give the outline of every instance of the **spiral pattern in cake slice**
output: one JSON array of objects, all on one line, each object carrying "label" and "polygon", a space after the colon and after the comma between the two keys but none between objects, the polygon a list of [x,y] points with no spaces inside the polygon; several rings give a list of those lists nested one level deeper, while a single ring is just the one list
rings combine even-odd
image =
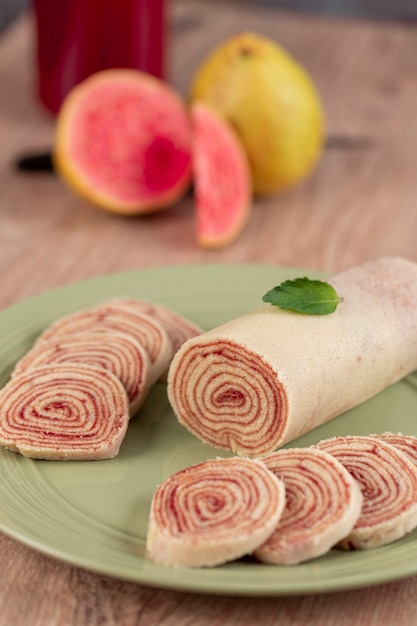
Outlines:
[{"label": "spiral pattern in cake slice", "polygon": [[114,302],[153,317],[162,324],[171,340],[174,354],[184,342],[192,337],[197,336],[203,332],[203,329],[187,318],[181,315],[177,312],[169,308],[158,303],[153,303],[139,299],[126,297],[115,299]]},{"label": "spiral pattern in cake slice", "polygon": [[118,453],[127,429],[129,418],[128,400],[123,385],[113,373],[105,369],[79,364],[41,366],[20,374],[11,379],[0,392],[0,445],[12,451],[34,459],[67,460],[99,460],[113,457]]},{"label": "spiral pattern in cake slice", "polygon": [[319,449],[294,448],[281,450],[262,459],[268,469],[285,483],[286,502],[284,511],[275,530],[265,543],[255,550],[254,554],[260,560],[267,563],[285,565],[293,565],[319,556],[326,553],[339,541],[350,533],[361,512],[362,496],[359,486],[344,466],[329,454]]},{"label": "spiral pattern in cake slice", "polygon": [[226,459],[213,459],[184,469],[166,479],[157,489],[152,500],[147,539],[147,551],[151,559],[162,564],[175,566],[204,567],[217,565],[240,557],[251,552],[268,538],[275,528],[284,507],[285,497],[285,488],[283,483],[259,461],[233,457]]},{"label": "spiral pattern in cake slice", "polygon": [[73,313],[57,320],[42,333],[37,342],[54,339],[57,337],[87,331],[108,331],[124,332],[130,335],[142,345],[148,354],[150,361],[150,384],[156,382],[168,366],[172,353],[172,347],[171,342],[166,332],[160,323],[150,316],[110,303],[106,303],[98,306]]},{"label": "spiral pattern in cake slice", "polygon": [[370,435],[387,442],[395,447],[402,452],[417,466],[417,437],[410,435],[405,435],[398,433],[385,432],[377,435]]},{"label": "spiral pattern in cake slice", "polygon": [[255,457],[274,451],[279,445],[286,430],[288,412],[287,407],[287,399],[284,387],[277,379],[276,373],[262,357],[236,342],[217,339],[213,341],[201,335],[184,344],[174,358],[168,376],[168,397],[179,422],[200,439],[216,447],[227,449],[243,456]]},{"label": "spiral pattern in cake slice", "polygon": [[361,514],[352,531],[338,546],[344,549],[366,549],[384,545],[402,537],[417,526],[417,468],[406,455],[390,444],[376,438],[367,436],[345,436],[321,441],[317,447],[331,454],[344,465],[358,483],[363,495],[363,504]]},{"label": "spiral pattern in cake slice", "polygon": [[39,342],[16,363],[12,378],[28,370],[42,365],[80,363],[108,369],[116,375],[122,383],[127,393],[130,409],[130,414],[134,415],[144,401],[149,388],[149,373],[150,363],[148,355],[143,346],[130,335],[119,332],[108,332],[87,331],[69,335],[58,336],[54,339]]}]

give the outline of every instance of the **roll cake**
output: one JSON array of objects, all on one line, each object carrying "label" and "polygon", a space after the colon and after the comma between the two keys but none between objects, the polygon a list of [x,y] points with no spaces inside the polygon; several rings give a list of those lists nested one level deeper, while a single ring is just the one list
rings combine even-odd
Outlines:
[{"label": "roll cake", "polygon": [[342,300],[334,313],[327,315],[306,315],[267,305],[188,340],[176,353],[168,373],[168,397],[179,422],[205,443],[245,456],[257,456],[270,453],[314,428],[366,400],[410,373],[417,368],[417,265],[405,259],[385,257],[350,269],[334,276],[328,280]]},{"label": "roll cake", "polygon": [[373,548],[391,543],[417,527],[417,466],[402,452],[392,445],[381,439],[369,436],[346,436],[332,438],[318,442],[317,447],[332,455],[344,465],[358,483],[363,495],[363,503],[361,513],[351,532],[337,545],[341,548],[348,550]]},{"label": "roll cake", "polygon": [[283,565],[294,565],[325,554],[340,541],[350,534],[361,513],[363,497],[359,485],[346,468],[333,456],[322,450],[311,448],[293,448],[280,450],[262,459],[268,469],[284,482],[286,504],[276,528],[267,541],[255,550],[254,554],[261,562]]},{"label": "roll cake", "polygon": [[285,496],[285,485],[258,460],[231,457],[227,459],[211,459],[199,464],[188,467],[167,478],[155,491],[151,505],[147,537],[147,553],[150,559],[165,565],[189,567],[204,567],[215,566],[248,554],[265,541],[275,528],[284,508]]},{"label": "roll cake", "polygon": [[105,369],[77,363],[40,366],[17,375],[0,390],[0,445],[12,451],[34,459],[61,460],[100,460],[114,457],[118,453],[126,432],[129,420],[129,408],[127,395],[121,382],[113,373]]}]

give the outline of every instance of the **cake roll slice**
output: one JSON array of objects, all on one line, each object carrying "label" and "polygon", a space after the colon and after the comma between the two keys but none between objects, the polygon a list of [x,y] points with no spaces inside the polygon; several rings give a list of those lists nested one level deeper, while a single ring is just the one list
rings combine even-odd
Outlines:
[{"label": "cake roll slice", "polygon": [[81,363],[97,367],[102,367],[114,373],[124,386],[129,400],[130,416],[134,415],[143,403],[149,390],[150,372],[150,362],[148,354],[142,345],[129,334],[116,331],[98,332],[93,330],[60,336],[39,342],[18,361],[12,373],[12,378],[26,371],[42,365]]},{"label": "cake roll slice", "polygon": [[333,438],[321,441],[316,447],[332,455],[345,466],[359,485],[363,496],[363,503],[360,516],[351,532],[339,543],[339,547],[347,550],[372,548],[388,544],[402,537],[417,526],[417,467],[407,456],[389,443],[370,436],[347,436]]},{"label": "cake roll slice", "polygon": [[130,297],[118,298],[113,301],[121,306],[126,306],[134,310],[145,314],[155,318],[165,329],[171,341],[174,354],[185,341],[202,333],[203,329],[192,321],[170,308],[160,304]]},{"label": "cake roll slice", "polygon": [[226,449],[243,456],[257,456],[270,453],[314,428],[366,400],[417,369],[417,264],[401,258],[385,257],[350,269],[332,277],[329,281],[342,300],[335,312],[328,315],[308,315],[281,309],[269,304],[189,340],[176,353],[168,373],[168,394],[171,405],[180,423],[201,440],[216,447]]},{"label": "cake roll slice", "polygon": [[254,554],[261,562],[283,565],[293,565],[323,555],[351,532],[360,515],[362,506],[362,494],[358,484],[344,466],[334,457],[320,449],[308,448],[283,449],[262,459],[266,467],[284,482],[286,497],[285,508],[276,528],[267,541],[255,550]]},{"label": "cake roll slice", "polygon": [[417,437],[410,435],[405,435],[398,433],[385,432],[377,435],[370,435],[387,442],[395,447],[405,454],[417,466]]},{"label": "cake roll slice", "polygon": [[285,496],[285,485],[259,461],[233,457],[226,459],[213,459],[184,469],[169,477],[156,489],[152,501],[147,534],[147,551],[149,558],[159,563],[170,566],[201,567],[215,566],[238,558],[250,553],[268,538],[276,526],[284,508]]},{"label": "cake roll slice", "polygon": [[118,454],[122,442],[125,436],[129,420],[129,408],[127,395],[122,384],[116,376],[108,370],[78,363],[40,366],[15,376],[0,391],[0,445],[12,451],[34,459],[61,460],[99,460],[111,458]]},{"label": "cake roll slice", "polygon": [[160,323],[150,316],[112,303],[105,303],[98,306],[75,312],[57,320],[48,327],[37,340],[36,344],[43,341],[87,331],[123,332],[128,334],[138,341],[144,348],[149,356],[150,364],[150,384],[156,382],[167,368],[172,356],[172,345],[167,333]]}]

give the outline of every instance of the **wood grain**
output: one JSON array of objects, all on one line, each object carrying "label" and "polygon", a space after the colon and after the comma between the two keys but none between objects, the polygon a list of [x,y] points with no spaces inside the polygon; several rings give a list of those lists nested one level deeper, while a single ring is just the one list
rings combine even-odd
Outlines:
[{"label": "wood grain", "polygon": [[[397,23],[345,20],[293,13],[254,3],[177,0],[170,5],[169,80],[184,96],[196,67],[212,47],[234,32],[249,29],[274,37],[307,67],[317,84],[325,104],[329,142],[319,166],[307,181],[284,195],[255,201],[248,228],[236,242],[223,250],[206,252],[195,245],[193,203],[191,193],[172,210],[141,218],[125,219],[97,210],[78,198],[53,174],[22,174],[13,164],[24,153],[48,150],[52,146],[54,122],[37,104],[34,92],[32,20],[30,14],[23,16],[0,38],[0,263],[0,308],[64,283],[108,273],[160,265],[249,262],[295,266],[332,272],[383,254],[407,256],[417,262],[417,178],[416,174],[417,114],[417,26]],[[43,555],[6,536],[0,536],[0,626],[98,625],[203,626],[254,624],[292,626],[304,625],[407,626],[414,623],[417,606],[417,577],[357,591],[300,597],[256,598],[211,597],[152,589],[87,572]]]}]

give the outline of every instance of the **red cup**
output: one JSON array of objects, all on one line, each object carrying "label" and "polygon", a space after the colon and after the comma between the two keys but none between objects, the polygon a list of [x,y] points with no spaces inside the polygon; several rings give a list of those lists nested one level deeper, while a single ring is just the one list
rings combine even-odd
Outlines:
[{"label": "red cup", "polygon": [[65,96],[74,86],[95,72],[112,68],[131,68],[145,71],[164,79],[164,57],[165,23],[164,0],[33,0],[36,30],[38,96],[43,105],[53,113],[58,111]]}]

